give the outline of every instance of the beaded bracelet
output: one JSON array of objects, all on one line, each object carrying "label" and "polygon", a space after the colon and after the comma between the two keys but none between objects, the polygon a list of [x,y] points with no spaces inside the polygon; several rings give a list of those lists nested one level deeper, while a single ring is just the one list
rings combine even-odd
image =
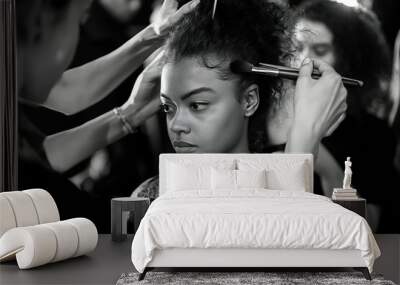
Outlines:
[{"label": "beaded bracelet", "polygon": [[125,134],[132,134],[138,131],[137,130],[137,129],[133,127],[132,126],[126,119],[126,118],[122,113],[120,108],[118,107],[117,107],[113,109],[114,114],[118,117],[121,123],[123,130]]}]

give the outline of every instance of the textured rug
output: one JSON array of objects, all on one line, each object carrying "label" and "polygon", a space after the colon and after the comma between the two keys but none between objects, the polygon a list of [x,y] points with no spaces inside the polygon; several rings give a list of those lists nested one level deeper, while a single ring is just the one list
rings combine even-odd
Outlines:
[{"label": "textured rug", "polygon": [[119,285],[131,285],[138,284],[142,285],[149,284],[156,284],[161,285],[165,284],[178,285],[194,284],[233,285],[259,284],[274,285],[321,284],[328,285],[356,285],[360,284],[377,285],[395,285],[393,281],[384,280],[381,275],[372,275],[373,281],[366,280],[361,272],[148,272],[144,280],[138,281],[139,273],[132,273],[122,274],[116,284]]}]

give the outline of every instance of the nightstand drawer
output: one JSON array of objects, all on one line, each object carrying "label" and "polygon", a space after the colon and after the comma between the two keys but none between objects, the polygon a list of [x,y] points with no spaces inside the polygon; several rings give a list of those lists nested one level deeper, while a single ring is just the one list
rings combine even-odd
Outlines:
[{"label": "nightstand drawer", "polygon": [[366,218],[366,200],[361,198],[360,198],[356,200],[332,200],[333,202],[338,204],[345,208],[350,210],[365,218]]}]

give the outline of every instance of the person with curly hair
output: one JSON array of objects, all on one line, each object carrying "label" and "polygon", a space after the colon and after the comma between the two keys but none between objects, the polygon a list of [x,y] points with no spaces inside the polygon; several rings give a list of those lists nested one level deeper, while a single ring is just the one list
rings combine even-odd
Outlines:
[{"label": "person with curly hair", "polygon": [[[340,126],[328,137],[323,139],[319,149],[319,155],[316,161],[315,170],[321,183],[316,184],[315,191],[330,197],[334,187],[340,187],[343,176],[343,163],[349,155],[352,159],[354,172],[353,186],[368,202],[368,217],[373,229],[383,232],[394,230],[394,222],[390,217],[394,215],[396,206],[392,203],[394,195],[399,195],[391,190],[398,181],[393,165],[395,142],[393,134],[387,123],[391,102],[388,91],[390,76],[390,60],[389,49],[384,37],[378,20],[372,12],[361,7],[350,7],[335,1],[314,0],[299,6],[293,18],[294,33],[292,38],[294,46],[294,65],[299,66],[302,60],[307,57],[317,58],[324,61],[333,66],[338,73],[346,76],[356,78],[364,82],[364,86],[360,88],[348,88],[346,117]],[[290,107],[285,116],[281,110],[276,111],[275,118],[269,121],[269,134],[276,144],[285,142],[286,134],[281,126],[283,121],[289,121]]]},{"label": "person with curly hair", "polygon": [[[198,7],[186,15],[179,21],[169,37],[166,47],[166,63],[162,69],[161,82],[161,96],[162,108],[166,115],[168,134],[176,153],[236,153],[263,152],[269,140],[266,131],[266,117],[268,109],[279,102],[281,85],[280,80],[247,74],[238,74],[231,71],[230,64],[235,60],[243,60],[255,64],[259,62],[278,64],[289,55],[286,20],[286,14],[279,6],[269,1],[252,0],[246,1],[234,0],[218,2],[214,17],[212,17],[213,0],[202,0]],[[337,127],[346,108],[346,90],[343,86],[340,76],[328,65],[318,60],[305,59],[302,65],[296,87],[295,114],[295,123],[292,125],[285,152],[311,152],[315,154],[321,138]],[[153,177],[146,181],[135,190],[133,195],[149,197],[154,200],[158,195],[158,179]],[[322,76],[318,81],[310,77],[314,66],[322,72]]]}]

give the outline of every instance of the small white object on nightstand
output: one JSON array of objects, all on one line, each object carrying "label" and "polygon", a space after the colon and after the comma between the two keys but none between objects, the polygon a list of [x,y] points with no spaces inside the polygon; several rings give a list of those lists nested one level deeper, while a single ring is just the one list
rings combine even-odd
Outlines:
[{"label": "small white object on nightstand", "polygon": [[345,162],[344,180],[343,181],[343,189],[352,189],[351,184],[352,174],[351,165],[352,167],[352,162],[350,161],[350,157],[347,157],[347,159]]},{"label": "small white object on nightstand", "polygon": [[351,170],[352,163],[349,156],[347,159],[345,162],[345,167],[343,183],[343,188],[334,188],[333,194],[332,195],[332,199],[335,200],[356,200],[360,197],[357,196],[357,190],[351,187],[352,173],[352,168]]}]

